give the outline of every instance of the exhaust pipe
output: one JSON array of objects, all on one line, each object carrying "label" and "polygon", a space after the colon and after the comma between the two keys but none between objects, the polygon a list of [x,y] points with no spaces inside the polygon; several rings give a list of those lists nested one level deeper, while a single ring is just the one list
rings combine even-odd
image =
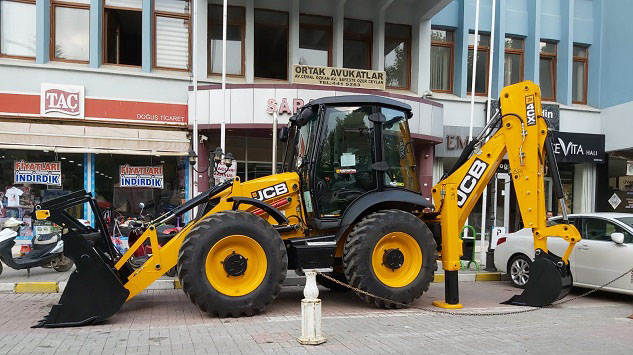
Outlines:
[{"label": "exhaust pipe", "polygon": [[569,264],[565,264],[561,258],[554,254],[550,253],[545,253],[540,249],[535,250],[535,259],[530,268],[530,276],[522,294],[514,296],[501,304],[507,304],[524,306],[541,307],[547,306],[558,300],[563,298],[568,295],[572,287],[572,276]]}]

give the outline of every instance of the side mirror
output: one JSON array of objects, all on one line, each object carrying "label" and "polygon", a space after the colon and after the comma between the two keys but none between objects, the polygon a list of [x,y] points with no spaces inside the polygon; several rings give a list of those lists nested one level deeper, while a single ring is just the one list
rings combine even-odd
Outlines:
[{"label": "side mirror", "polygon": [[297,126],[301,127],[307,123],[309,119],[313,116],[314,112],[311,107],[306,107],[301,111],[296,120]]},{"label": "side mirror", "polygon": [[615,232],[611,234],[611,240],[617,244],[622,244],[624,241],[624,234],[619,232]]},{"label": "side mirror", "polygon": [[279,130],[279,140],[284,143],[288,141],[289,135],[289,128],[286,126],[282,126]]}]

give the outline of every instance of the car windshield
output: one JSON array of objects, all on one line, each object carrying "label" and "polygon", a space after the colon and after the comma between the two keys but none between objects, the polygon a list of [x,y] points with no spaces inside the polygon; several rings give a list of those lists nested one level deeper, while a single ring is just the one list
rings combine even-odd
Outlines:
[{"label": "car windshield", "polygon": [[615,219],[621,222],[632,228],[633,228],[633,217],[623,217],[619,218],[617,218]]}]

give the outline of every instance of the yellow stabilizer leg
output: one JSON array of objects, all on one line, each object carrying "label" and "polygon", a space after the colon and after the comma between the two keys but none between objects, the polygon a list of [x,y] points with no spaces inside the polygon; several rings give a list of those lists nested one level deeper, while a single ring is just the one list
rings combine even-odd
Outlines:
[{"label": "yellow stabilizer leg", "polygon": [[437,300],[432,302],[433,306],[446,309],[462,309],[463,307],[464,306],[460,303],[454,304],[449,304],[441,300]]},{"label": "yellow stabilizer leg", "polygon": [[464,306],[459,302],[458,279],[458,270],[445,270],[445,301],[436,300],[432,302],[434,306],[447,309],[460,309]]}]

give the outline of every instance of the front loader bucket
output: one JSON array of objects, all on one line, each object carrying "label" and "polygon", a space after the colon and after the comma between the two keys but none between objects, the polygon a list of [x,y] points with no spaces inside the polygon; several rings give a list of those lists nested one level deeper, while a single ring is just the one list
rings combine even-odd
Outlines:
[{"label": "front loader bucket", "polygon": [[102,322],[117,312],[128,297],[129,291],[123,285],[115,272],[103,259],[107,257],[95,248],[92,243],[85,239],[81,234],[71,232],[61,236],[64,243],[64,254],[75,262],[76,269],[71,275],[58,304],[53,306],[48,316],[39,322],[34,328],[45,327],[61,327],[82,326]]},{"label": "front loader bucket", "polygon": [[522,294],[514,296],[501,304],[506,304],[537,307],[543,307],[563,298],[570,292],[572,285],[572,276],[569,265],[563,263],[561,258],[553,254],[541,252],[535,256],[535,260],[530,267],[530,276]]}]

